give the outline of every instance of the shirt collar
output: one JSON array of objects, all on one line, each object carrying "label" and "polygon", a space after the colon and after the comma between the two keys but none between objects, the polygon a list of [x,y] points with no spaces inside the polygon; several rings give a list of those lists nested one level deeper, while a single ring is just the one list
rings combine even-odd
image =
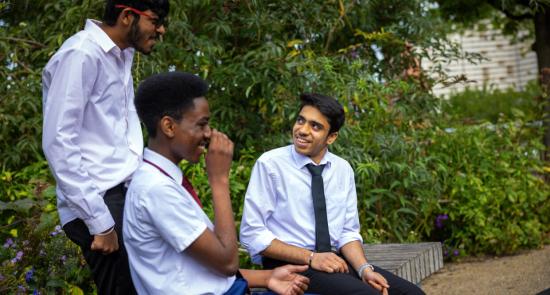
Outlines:
[{"label": "shirt collar", "polygon": [[99,46],[106,52],[108,52],[114,49],[118,55],[121,51],[123,52],[127,52],[133,55],[134,49],[129,47],[122,51],[114,42],[105,32],[104,30],[100,28],[101,22],[97,20],[87,19],[84,30],[90,33]]},{"label": "shirt collar", "polygon": [[[171,161],[160,154],[145,147],[144,151],[143,158],[153,163],[162,169],[179,184],[182,184],[183,174],[180,168]],[[157,169],[156,167],[153,168]]]},{"label": "shirt collar", "polygon": [[308,164],[312,163],[315,165],[326,165],[326,168],[329,168],[331,165],[331,159],[332,155],[328,149],[327,150],[324,156],[321,160],[319,164],[317,164],[309,157],[298,153],[295,148],[294,145],[290,145],[289,147],[291,151],[291,155],[293,159],[296,166],[300,169],[304,167]]}]

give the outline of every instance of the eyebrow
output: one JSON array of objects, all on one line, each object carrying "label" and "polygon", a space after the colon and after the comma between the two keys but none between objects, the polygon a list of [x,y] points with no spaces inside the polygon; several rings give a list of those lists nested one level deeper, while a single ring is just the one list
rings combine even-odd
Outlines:
[{"label": "eyebrow", "polygon": [[307,120],[304,116],[300,115],[297,116],[297,117],[297,121],[298,119],[302,119],[308,123],[314,125],[316,125],[324,129],[325,128],[327,127],[320,122],[313,120]]}]

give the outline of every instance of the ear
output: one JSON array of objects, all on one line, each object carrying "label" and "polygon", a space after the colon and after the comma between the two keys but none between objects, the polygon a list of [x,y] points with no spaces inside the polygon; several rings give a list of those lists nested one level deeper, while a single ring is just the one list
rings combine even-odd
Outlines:
[{"label": "ear", "polygon": [[173,118],[172,118],[168,116],[163,116],[160,120],[158,126],[160,130],[165,136],[169,138],[173,138],[175,135],[176,123]]},{"label": "ear", "polygon": [[327,141],[326,141],[328,145],[332,144],[337,138],[338,136],[338,132],[334,132],[330,134],[329,134],[327,138]]},{"label": "ear", "polygon": [[117,20],[117,23],[122,25],[126,27],[129,27],[132,23],[135,17],[135,16],[129,9],[125,9],[120,12],[120,13]]}]

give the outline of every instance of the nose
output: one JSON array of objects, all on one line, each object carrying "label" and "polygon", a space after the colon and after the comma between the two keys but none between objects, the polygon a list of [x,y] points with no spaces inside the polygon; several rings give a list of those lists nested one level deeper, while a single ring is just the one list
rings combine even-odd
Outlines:
[{"label": "nose", "polygon": [[164,35],[166,32],[166,26],[165,28],[164,24],[160,25],[160,26],[156,28],[157,33],[161,35]]},{"label": "nose", "polygon": [[310,129],[309,124],[304,124],[300,126],[299,125],[298,131],[299,135],[307,135],[309,133]]}]

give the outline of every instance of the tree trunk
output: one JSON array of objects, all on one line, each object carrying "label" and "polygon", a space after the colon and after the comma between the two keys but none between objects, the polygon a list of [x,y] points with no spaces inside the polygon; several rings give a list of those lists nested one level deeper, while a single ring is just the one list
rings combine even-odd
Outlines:
[{"label": "tree trunk", "polygon": [[535,50],[537,54],[538,66],[540,77],[540,84],[543,91],[543,97],[546,102],[545,111],[543,115],[544,137],[544,144],[546,148],[543,154],[544,160],[550,161],[550,5],[543,5],[536,13],[534,18],[535,32]]}]

